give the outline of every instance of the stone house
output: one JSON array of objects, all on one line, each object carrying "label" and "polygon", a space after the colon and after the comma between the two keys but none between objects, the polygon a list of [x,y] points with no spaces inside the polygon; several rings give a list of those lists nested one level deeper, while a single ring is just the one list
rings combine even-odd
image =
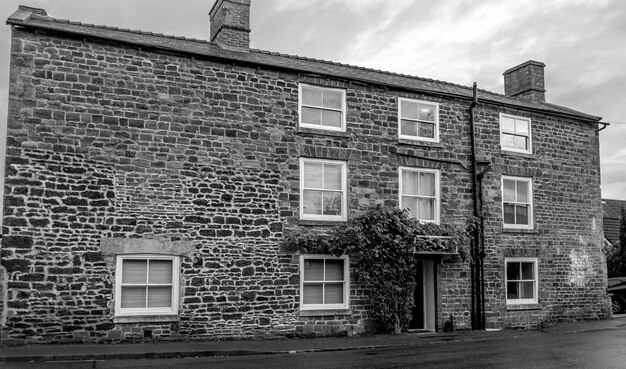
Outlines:
[{"label": "stone house", "polygon": [[302,255],[280,248],[284,235],[296,228],[325,229],[378,206],[407,208],[420,221],[461,224],[476,213],[482,217],[482,239],[474,263],[445,255],[420,255],[419,279],[413,328],[438,331],[451,316],[455,329],[525,327],[569,319],[609,317],[602,243],[598,127],[601,118],[545,102],[544,65],[531,60],[505,72],[505,95],[432,80],[249,48],[249,0],[218,0],[210,12],[210,42],[54,19],[43,10],[21,6],[7,20],[12,32],[1,273],[3,288],[0,324],[3,342],[16,343],[169,339],[212,339],[287,336],[355,335],[372,329],[366,288],[351,278],[350,256]]}]

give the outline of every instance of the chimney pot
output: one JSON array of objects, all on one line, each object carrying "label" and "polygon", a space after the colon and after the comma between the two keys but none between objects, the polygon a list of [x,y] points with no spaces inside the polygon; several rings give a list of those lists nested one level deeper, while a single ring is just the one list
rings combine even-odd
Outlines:
[{"label": "chimney pot", "polygon": [[504,88],[506,96],[515,97],[534,102],[545,102],[545,91],[544,72],[545,64],[540,62],[530,60],[508,70],[503,73],[504,77]]},{"label": "chimney pot", "polygon": [[210,22],[210,41],[216,43],[222,48],[239,51],[249,52],[250,14],[250,0],[216,0],[209,14]]}]

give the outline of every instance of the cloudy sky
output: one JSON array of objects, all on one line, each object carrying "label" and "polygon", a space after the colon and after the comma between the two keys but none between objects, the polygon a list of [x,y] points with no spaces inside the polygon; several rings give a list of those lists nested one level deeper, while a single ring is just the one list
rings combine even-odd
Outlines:
[{"label": "cloudy sky", "polygon": [[[530,59],[546,63],[546,98],[550,102],[602,117],[612,125],[601,132],[602,197],[626,200],[626,1],[620,0],[272,0],[252,0],[251,19],[251,47],[255,48],[329,60],[441,80],[470,86],[475,80],[480,88],[503,93],[503,71]],[[44,8],[51,17],[208,40],[209,26],[208,13],[215,0],[1,0],[0,14],[5,20],[20,4]],[[0,36],[0,136],[6,125],[10,26],[3,26]]]}]

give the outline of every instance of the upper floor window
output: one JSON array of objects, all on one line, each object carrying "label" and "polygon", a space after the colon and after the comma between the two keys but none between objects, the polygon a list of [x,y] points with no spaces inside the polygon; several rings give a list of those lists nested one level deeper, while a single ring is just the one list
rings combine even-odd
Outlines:
[{"label": "upper floor window", "polygon": [[503,220],[504,228],[531,229],[533,228],[532,218],[533,212],[532,178],[502,176]]},{"label": "upper floor window", "polygon": [[408,209],[413,217],[421,221],[439,222],[440,212],[440,175],[439,170],[419,168],[399,167],[400,182],[400,209]]},{"label": "upper floor window", "polygon": [[500,137],[501,147],[503,150],[527,153],[532,153],[531,142],[531,120],[528,118],[521,117],[504,114],[500,114]]},{"label": "upper floor window", "polygon": [[505,258],[506,292],[506,298],[507,304],[519,304],[538,303],[538,258]]},{"label": "upper floor window", "polygon": [[147,255],[118,255],[116,265],[116,285],[115,289],[116,299],[116,315],[177,314],[178,309],[179,277],[179,257],[175,256],[145,254]]},{"label": "upper floor window", "polygon": [[301,84],[299,87],[299,126],[336,131],[346,131],[345,118],[345,90],[307,85]]},{"label": "upper floor window", "polygon": [[300,158],[300,218],[312,220],[347,220],[347,178],[346,162],[330,160]]},{"label": "upper floor window", "polygon": [[439,142],[439,115],[438,113],[439,107],[438,103],[403,98],[399,98],[399,138],[424,141]]},{"label": "upper floor window", "polygon": [[300,306],[302,310],[313,309],[328,309],[349,308],[349,264],[347,256],[337,257],[326,255],[301,255],[301,275]]}]

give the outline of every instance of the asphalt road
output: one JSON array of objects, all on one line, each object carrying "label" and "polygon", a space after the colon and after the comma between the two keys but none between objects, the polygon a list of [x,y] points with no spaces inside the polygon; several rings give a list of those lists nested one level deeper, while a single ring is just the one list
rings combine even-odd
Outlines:
[{"label": "asphalt road", "polygon": [[539,369],[543,368],[594,369],[626,368],[626,330],[591,331],[578,333],[557,335],[545,334],[507,339],[461,342],[448,342],[412,347],[385,349],[309,353],[282,355],[267,355],[147,360],[124,360],[76,362],[20,363],[0,364],[0,369],[25,368],[67,369],[80,368],[134,368],[138,369],[179,368],[189,369],[204,368],[216,369],[251,368],[293,369],[304,368],[465,368],[526,368]]}]

